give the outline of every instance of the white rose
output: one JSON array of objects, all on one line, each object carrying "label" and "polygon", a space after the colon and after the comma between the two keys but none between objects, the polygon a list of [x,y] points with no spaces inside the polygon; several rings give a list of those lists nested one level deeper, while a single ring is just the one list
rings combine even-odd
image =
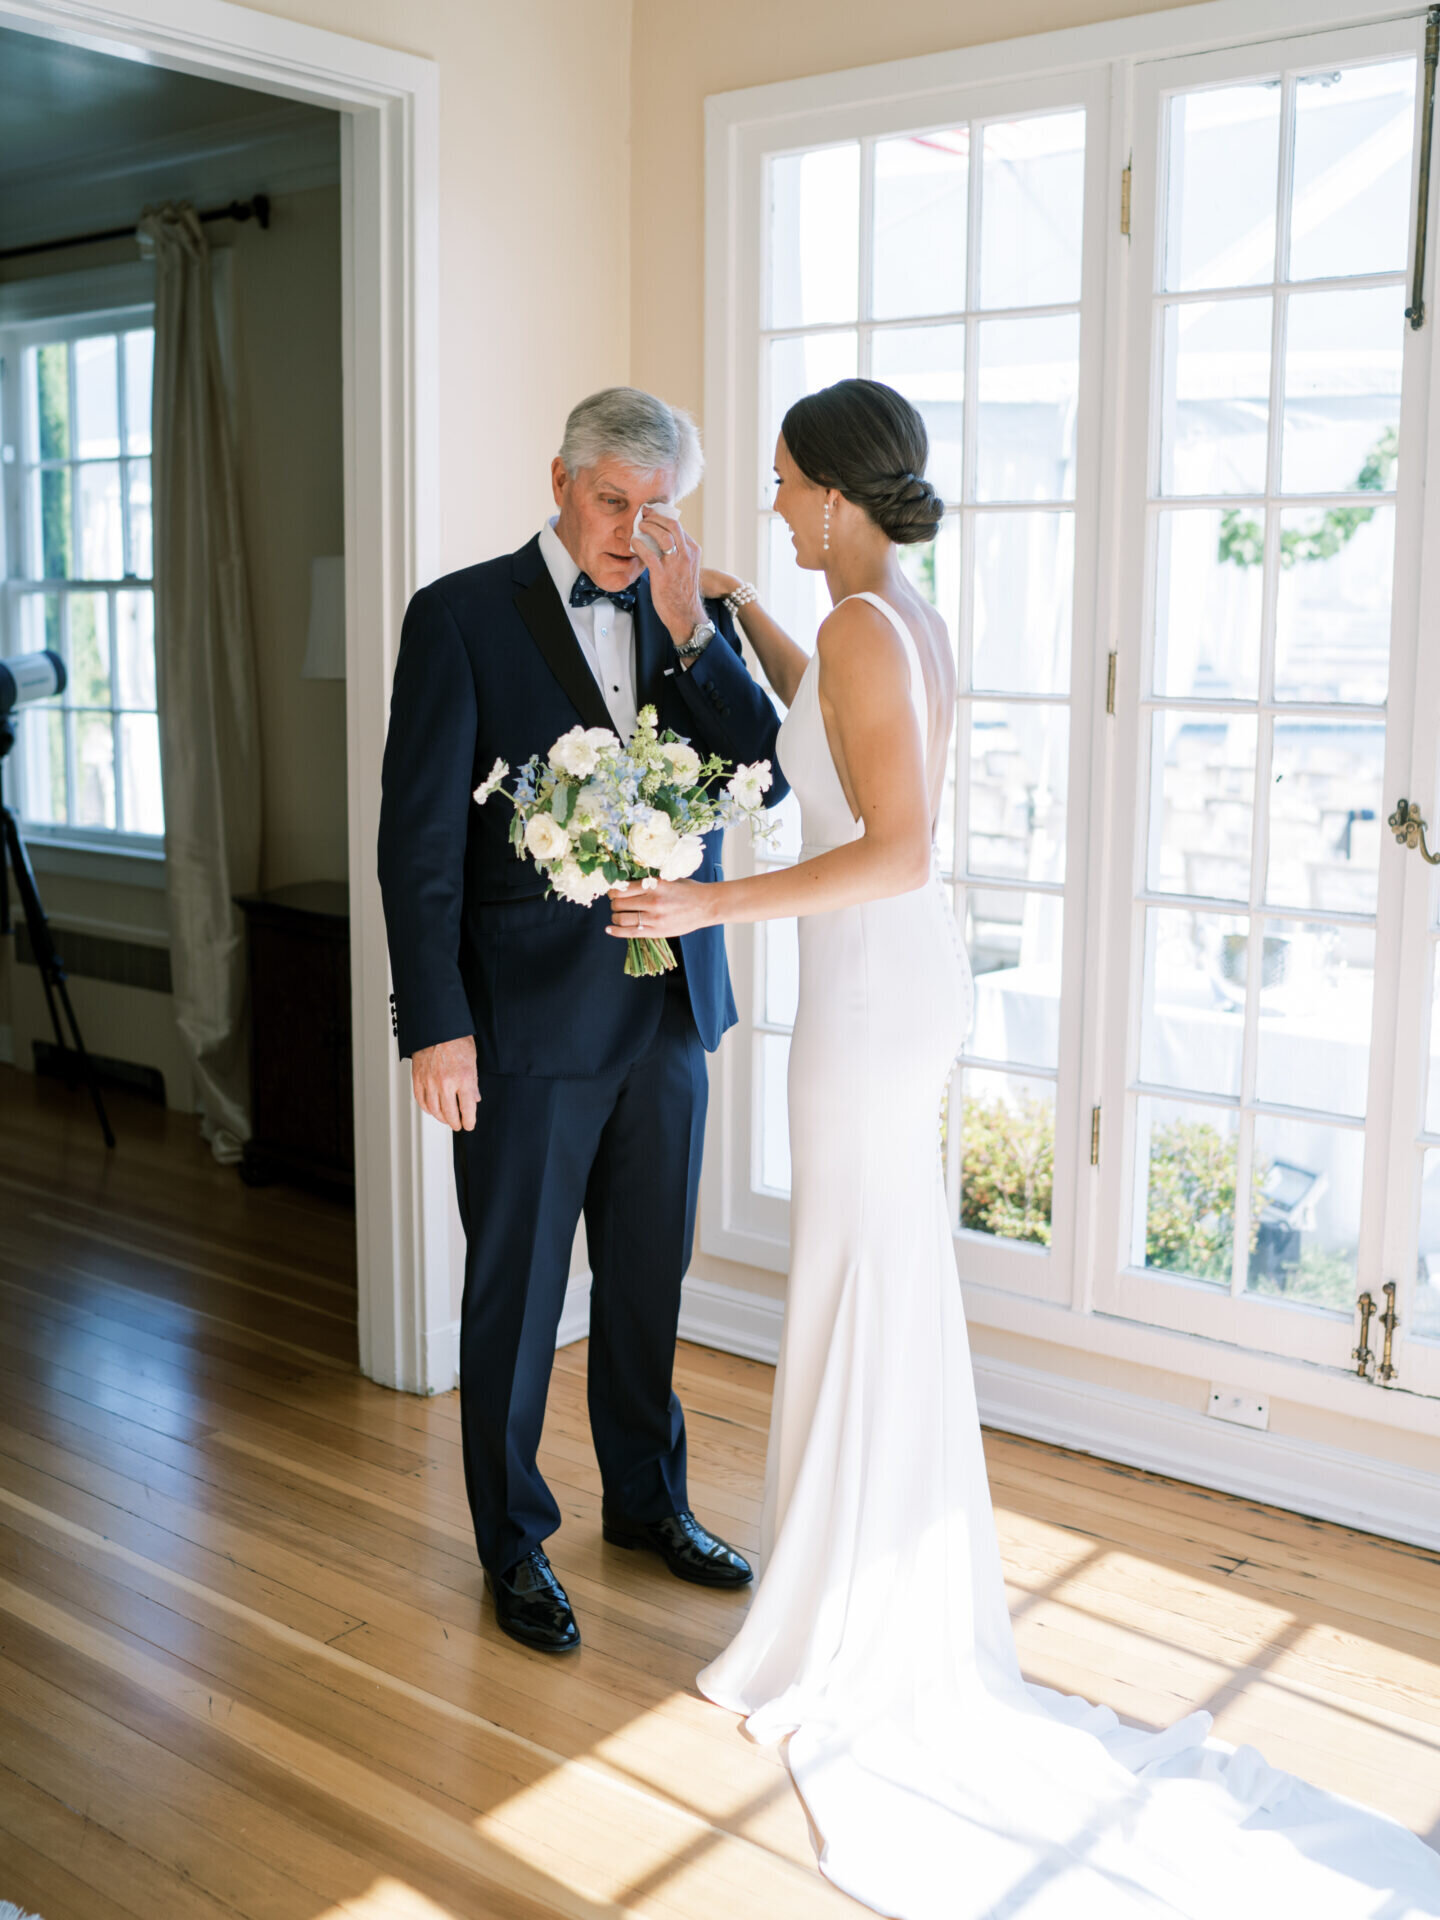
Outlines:
[{"label": "white rose", "polygon": [[704,842],[699,834],[690,834],[678,838],[674,849],[659,865],[659,877],[667,882],[687,878],[699,868],[704,858]]},{"label": "white rose", "polygon": [[674,851],[679,838],[668,816],[657,810],[650,810],[631,827],[628,837],[629,850],[638,863],[657,870]]},{"label": "white rose", "polygon": [[754,811],[762,807],[764,795],[774,782],[769,762],[762,761],[749,765],[740,765],[727,783],[726,790],[741,807],[748,811]]},{"label": "white rose", "polygon": [[591,728],[585,730],[584,736],[587,742],[593,746],[598,756],[619,750],[621,744],[617,735],[613,730],[604,728]]},{"label": "white rose", "polygon": [[702,762],[700,756],[693,747],[683,741],[661,743],[659,751],[668,763],[673,783],[683,788],[691,787],[699,779]]},{"label": "white rose", "polygon": [[577,726],[555,741],[548,755],[549,764],[558,771],[579,779],[588,779],[598,765],[599,751],[594,741],[584,728]]},{"label": "white rose", "polygon": [[500,787],[504,779],[510,772],[509,766],[501,759],[497,758],[485,780],[474,791],[473,797],[476,803],[483,805]]},{"label": "white rose", "polygon": [[551,862],[560,859],[570,848],[570,834],[548,813],[541,812],[532,816],[525,828],[524,843],[531,855],[542,862]]},{"label": "white rose", "polygon": [[588,908],[609,891],[610,883],[600,870],[588,874],[573,860],[567,859],[551,871],[550,879],[555,892],[568,901]]},{"label": "white rose", "polygon": [[594,823],[604,820],[608,797],[603,787],[592,783],[579,789],[575,797],[572,816],[573,821],[585,820]]}]

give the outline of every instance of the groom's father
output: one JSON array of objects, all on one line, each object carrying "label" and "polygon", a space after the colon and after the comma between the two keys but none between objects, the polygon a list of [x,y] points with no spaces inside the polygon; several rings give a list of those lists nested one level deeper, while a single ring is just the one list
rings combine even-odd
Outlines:
[{"label": "groom's father", "polygon": [[[735,1018],[720,930],[685,935],[679,970],[665,978],[625,978],[623,943],[606,936],[609,914],[545,897],[545,882],[508,845],[509,807],[470,797],[497,758],[516,768],[578,723],[630,736],[640,706],[655,704],[662,725],[731,760],[773,759],[778,717],[743,665],[729,611],[699,596],[700,552],[673,517],[648,510],[685,497],[703,464],[694,422],[649,394],[623,387],[595,394],[573,409],[551,475],[557,515],[519,551],[443,577],[415,595],[404,621],[384,764],[379,853],[400,1056],[410,1056],[415,1099],[455,1132],[456,1181],[468,1245],[459,1357],[464,1465],[479,1554],[503,1629],[532,1647],[559,1652],[580,1644],[571,1605],[541,1548],[561,1514],[535,1463],[573,1239],[583,1212],[592,1272],[588,1397],[609,1543],[655,1550],[681,1579],[735,1587],[751,1578],[748,1563],[696,1521],[688,1506],[684,1420],[671,1385],[681,1283],[691,1252],[707,1093],[705,1057]],[[697,878],[720,878],[718,835]]]}]

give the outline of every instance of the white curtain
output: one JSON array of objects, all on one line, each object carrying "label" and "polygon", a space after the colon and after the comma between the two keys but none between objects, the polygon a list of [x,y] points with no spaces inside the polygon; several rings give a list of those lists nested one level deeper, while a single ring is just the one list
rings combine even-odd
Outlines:
[{"label": "white curtain", "polygon": [[174,998],[181,1037],[193,1067],[203,1131],[219,1161],[236,1161],[249,1134],[249,1089],[243,925],[232,899],[258,884],[261,829],[261,776],[256,679],[235,463],[211,286],[209,246],[193,206],[147,209],[140,223],[141,249],[153,256],[156,270],[154,399],[155,595],[157,670]]}]

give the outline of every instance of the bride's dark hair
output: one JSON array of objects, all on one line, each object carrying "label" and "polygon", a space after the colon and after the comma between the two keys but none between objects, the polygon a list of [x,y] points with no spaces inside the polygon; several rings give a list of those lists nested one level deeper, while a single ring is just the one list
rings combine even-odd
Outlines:
[{"label": "bride's dark hair", "polygon": [[944,514],[944,503],[923,476],[928,457],[928,438],[923,420],[913,405],[894,389],[869,379],[848,378],[797,401],[785,415],[780,432],[797,467],[813,484],[834,489],[863,509],[889,538],[899,544],[926,542],[933,538]]}]

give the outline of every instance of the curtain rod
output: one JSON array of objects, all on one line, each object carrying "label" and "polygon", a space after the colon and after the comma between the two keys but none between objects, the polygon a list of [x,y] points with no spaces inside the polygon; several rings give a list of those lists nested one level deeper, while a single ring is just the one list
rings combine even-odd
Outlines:
[{"label": "curtain rod", "polygon": [[[136,235],[138,228],[134,224],[1,250],[0,261]],[[199,218],[206,222],[225,219],[240,222],[256,219],[262,231],[268,229],[270,216],[270,199],[263,192],[246,201],[233,200],[225,206],[200,212]]]}]

